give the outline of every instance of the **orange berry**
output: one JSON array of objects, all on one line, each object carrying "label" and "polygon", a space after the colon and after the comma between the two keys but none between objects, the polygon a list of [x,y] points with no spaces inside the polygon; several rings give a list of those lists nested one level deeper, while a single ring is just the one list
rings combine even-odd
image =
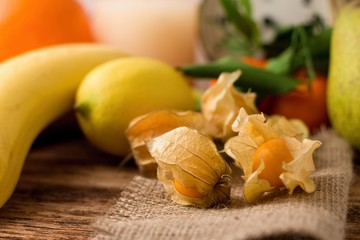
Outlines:
[{"label": "orange berry", "polygon": [[203,194],[198,192],[198,191],[195,187],[189,188],[186,187],[176,180],[174,180],[174,188],[175,188],[177,192],[186,197],[193,198],[202,198],[206,196],[206,195]]},{"label": "orange berry", "polygon": [[266,142],[259,147],[256,151],[253,160],[253,171],[257,170],[263,160],[265,167],[258,177],[268,181],[272,187],[280,187],[284,186],[279,176],[283,173],[283,163],[287,163],[293,160],[292,156],[284,140],[282,139],[273,139]]}]

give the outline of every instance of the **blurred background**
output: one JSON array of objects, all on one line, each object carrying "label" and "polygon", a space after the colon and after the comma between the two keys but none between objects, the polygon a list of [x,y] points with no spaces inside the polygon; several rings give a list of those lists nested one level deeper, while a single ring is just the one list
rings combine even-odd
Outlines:
[{"label": "blurred background", "polygon": [[[344,0],[50,0],[0,0],[0,62],[30,50],[56,44],[80,42],[93,42],[112,45],[131,55],[144,56],[155,58],[177,67],[190,64],[211,62],[225,56],[230,56],[256,67],[262,68],[282,76],[286,75],[297,78],[310,86],[309,82],[314,80],[317,75],[321,83],[319,94],[313,91],[301,96],[289,96],[280,96],[270,100],[258,98],[260,111],[271,114],[278,113],[287,117],[305,119],[302,115],[318,117],[308,124],[317,127],[327,123],[326,102],[326,78],[328,71],[331,28],[337,13]],[[197,81],[193,84],[196,88],[205,89],[209,84],[205,81]],[[299,113],[299,107],[302,103],[305,113]],[[296,109],[296,114],[287,110]],[[309,108],[313,109],[313,113],[309,112]],[[314,102],[320,107],[315,107]],[[274,94],[269,91],[268,95]]]},{"label": "blurred background", "polygon": [[[22,0],[0,0],[0,61],[27,50],[33,48],[65,42],[94,41],[114,45],[131,54],[155,57],[175,65],[210,60],[229,53],[229,49],[224,48],[224,44],[234,30],[227,26],[225,15],[219,0],[68,0],[60,1],[36,0],[32,1]],[[332,24],[338,8],[344,1],[338,0],[252,0],[251,18],[256,21],[261,33],[261,42],[268,43],[275,39],[276,31],[281,27],[308,23],[317,19],[323,24],[328,26]],[[80,10],[73,6],[73,2],[77,2],[84,8]],[[83,17],[81,11],[85,12],[87,19],[79,19]],[[89,23],[91,30],[86,29]],[[235,52],[234,48],[230,51]]]},{"label": "blurred background", "polygon": [[[220,57],[227,53],[220,43],[226,36],[224,25],[225,15],[219,0],[87,0],[79,0],[89,15],[96,41],[116,45],[132,54],[152,56],[167,61],[174,65],[203,61]],[[278,28],[307,23],[315,19],[320,19],[325,25],[330,26],[342,1],[336,0],[252,0],[252,16],[260,28],[262,41],[269,44],[274,38]]]}]

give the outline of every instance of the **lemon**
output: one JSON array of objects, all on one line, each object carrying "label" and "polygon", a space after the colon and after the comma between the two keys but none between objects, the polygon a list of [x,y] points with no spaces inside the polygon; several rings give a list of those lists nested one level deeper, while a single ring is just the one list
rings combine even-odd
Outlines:
[{"label": "lemon", "polygon": [[130,122],[134,118],[152,111],[169,109],[180,110],[194,110],[195,104],[191,87],[185,78],[171,66],[163,62],[149,58],[139,57],[129,57],[110,61],[95,68],[87,75],[77,90],[75,108],[78,121],[81,129],[88,140],[97,147],[105,152],[116,155],[127,155],[130,151],[130,147],[126,137],[125,132]]}]

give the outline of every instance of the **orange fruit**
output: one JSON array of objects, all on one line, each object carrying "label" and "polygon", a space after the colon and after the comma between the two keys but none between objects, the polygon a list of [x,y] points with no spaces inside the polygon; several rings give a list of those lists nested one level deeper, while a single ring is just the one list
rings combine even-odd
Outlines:
[{"label": "orange fruit", "polygon": [[91,42],[93,39],[86,13],[79,3],[75,0],[0,0],[0,62],[26,51],[51,45],[74,42]]},{"label": "orange fruit", "polygon": [[174,180],[174,188],[175,188],[177,192],[186,197],[193,198],[202,198],[207,196],[199,192],[198,191],[195,187],[188,188],[186,187],[176,180]]},{"label": "orange fruit", "polygon": [[245,56],[241,58],[241,61],[246,64],[248,65],[262,69],[266,68],[267,64],[267,60],[253,57],[247,56]]},{"label": "orange fruit", "polygon": [[267,113],[272,114],[279,114],[284,116],[288,118],[296,118],[300,119],[313,131],[317,129],[322,125],[328,123],[328,118],[326,100],[326,94],[327,82],[325,76],[318,74],[316,79],[312,81],[310,88],[307,85],[307,81],[304,72],[300,72],[295,77],[304,83],[300,85],[294,90],[284,95],[275,97],[271,99],[268,107]]},{"label": "orange fruit", "polygon": [[284,186],[279,176],[284,172],[283,165],[284,163],[288,163],[293,160],[292,156],[284,140],[282,139],[273,139],[266,142],[259,147],[256,151],[253,160],[253,171],[257,170],[263,160],[265,167],[262,171],[258,176],[260,178],[268,181],[272,187],[280,187]]}]

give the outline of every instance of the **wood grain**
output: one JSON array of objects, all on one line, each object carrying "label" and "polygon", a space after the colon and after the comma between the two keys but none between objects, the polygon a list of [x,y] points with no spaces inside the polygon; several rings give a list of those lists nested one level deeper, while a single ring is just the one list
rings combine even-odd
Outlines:
[{"label": "wood grain", "polygon": [[95,218],[104,214],[113,204],[116,197],[136,173],[135,168],[118,169],[117,165],[119,159],[102,154],[98,152],[82,140],[74,140],[69,142],[38,147],[32,150],[25,164],[20,181],[14,194],[10,200],[0,211],[0,239],[87,239],[95,234],[90,225]]},{"label": "wood grain", "polygon": [[[74,139],[69,141],[38,146],[32,149],[26,161],[22,175],[16,190],[9,202],[0,210],[0,239],[37,239],[41,240],[62,239],[88,239],[96,234],[90,225],[96,218],[105,214],[122,190],[137,172],[134,166],[119,169],[117,165],[121,159],[100,153],[82,139]],[[360,239],[360,170],[356,163],[355,168],[356,176],[350,190],[350,197],[346,240],[352,240]]]}]

